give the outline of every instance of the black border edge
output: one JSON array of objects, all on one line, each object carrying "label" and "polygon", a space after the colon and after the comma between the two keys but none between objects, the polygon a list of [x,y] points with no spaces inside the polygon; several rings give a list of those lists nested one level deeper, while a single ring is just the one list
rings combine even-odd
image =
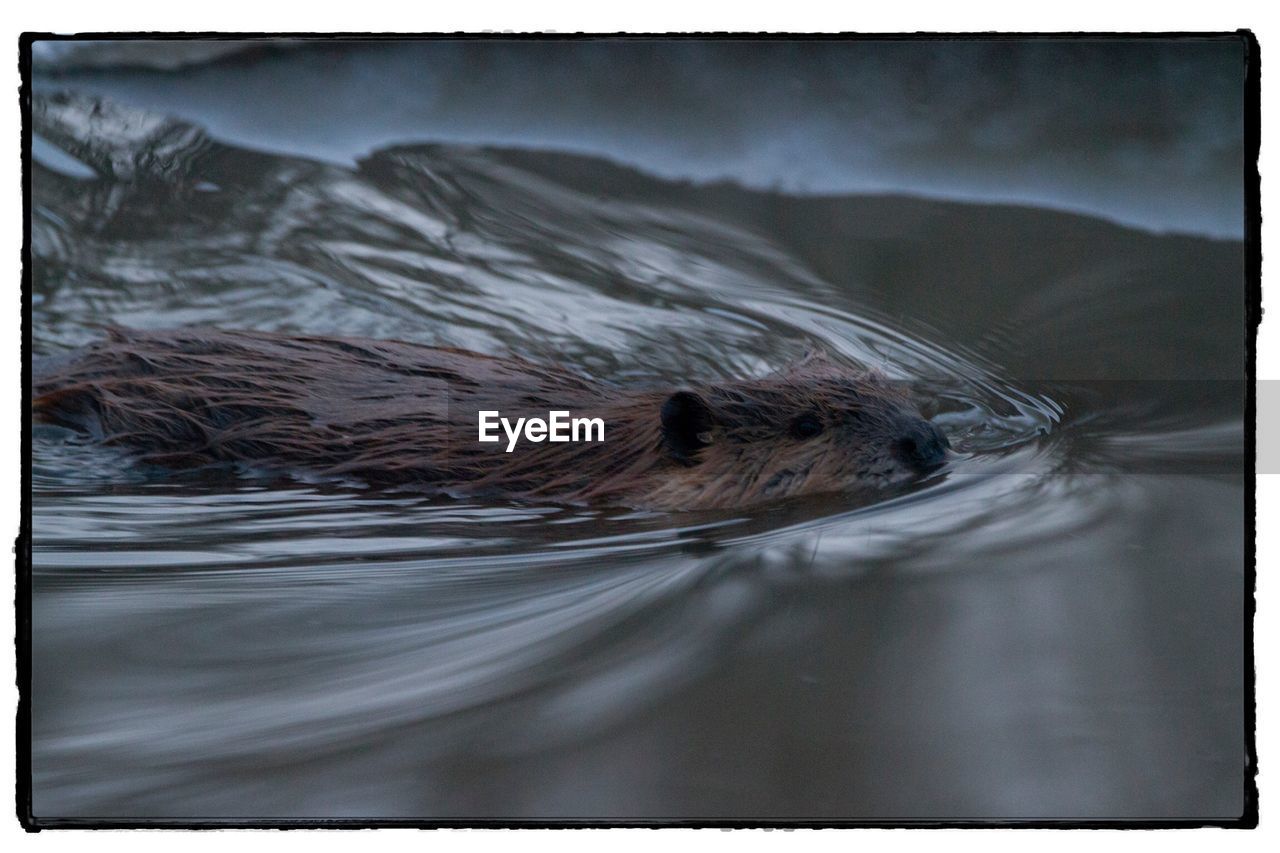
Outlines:
[{"label": "black border edge", "polygon": [[[527,828],[531,829],[640,828],[864,828],[1161,829],[1212,827],[1253,830],[1259,823],[1256,738],[1256,675],[1253,625],[1256,618],[1256,482],[1256,373],[1257,337],[1262,315],[1261,295],[1260,120],[1260,44],[1251,29],[1229,32],[1090,32],[738,33],[373,33],[131,32],[66,34],[23,32],[19,38],[23,231],[21,289],[22,422],[21,427],[21,510],[19,531],[15,544],[15,619],[16,681],[19,693],[15,724],[16,754],[16,814],[21,827],[30,834],[50,829],[226,829]],[[1248,675],[1244,707],[1244,809],[1237,819],[1048,819],[866,820],[582,819],[544,820],[464,819],[250,819],[203,820],[165,819],[39,819],[33,813],[31,763],[31,430],[29,417],[31,386],[31,102],[32,46],[35,41],[224,40],[381,41],[405,39],[547,40],[654,39],[773,40],[1035,40],[1056,38],[1114,40],[1195,38],[1209,40],[1239,39],[1244,53],[1244,217],[1246,352],[1245,433],[1246,472],[1245,520],[1249,552],[1245,567],[1245,627],[1243,652]]]},{"label": "black border edge", "polygon": [[1247,681],[1244,705],[1245,753],[1244,810],[1236,826],[1243,829],[1257,828],[1259,821],[1258,758],[1256,748],[1256,670],[1254,628],[1256,620],[1257,526],[1257,466],[1256,449],[1257,427],[1257,338],[1262,317],[1260,174],[1259,170],[1261,101],[1259,42],[1251,30],[1238,30],[1245,54],[1244,105],[1244,187],[1246,302],[1246,345],[1245,454],[1248,480],[1245,491],[1245,534],[1249,555],[1246,559],[1244,593],[1244,651]]},{"label": "black border edge", "polygon": [[23,232],[21,254],[21,345],[22,368],[20,465],[22,488],[19,532],[15,544],[15,626],[16,680],[19,696],[15,722],[16,754],[16,806],[19,823],[26,832],[39,832],[42,827],[32,811],[31,740],[31,555],[32,533],[31,506],[31,428],[27,414],[30,410],[32,341],[31,336],[32,310],[31,295],[32,289],[30,252],[31,226],[31,99],[32,43],[38,36],[24,32],[19,39],[19,101],[21,113],[21,136]]}]

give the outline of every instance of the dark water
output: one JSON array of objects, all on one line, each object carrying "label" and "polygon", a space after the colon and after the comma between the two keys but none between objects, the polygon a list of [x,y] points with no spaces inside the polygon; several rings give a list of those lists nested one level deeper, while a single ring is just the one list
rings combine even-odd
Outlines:
[{"label": "dark water", "polygon": [[33,172],[33,335],[37,354],[52,354],[98,337],[102,322],[149,328],[191,324],[394,338],[565,362],[607,379],[697,379],[764,374],[816,343],[913,385],[961,455],[936,477],[869,507],[835,496],[736,512],[668,514],[546,506],[484,505],[366,492],[352,486],[144,470],[63,430],[36,427],[33,454],[33,796],[36,816],[660,818],[1232,817],[1241,813],[1244,787],[1244,301],[1242,244],[1232,240],[1146,232],[1046,209],[866,195],[815,195],[670,180],[576,154],[421,142],[381,146],[351,164],[264,152],[209,137],[198,126],[115,102],[40,97],[33,112],[42,147]]},{"label": "dark water", "polygon": [[[140,107],[197,118],[215,134],[257,148],[346,164],[393,141],[489,144],[600,155],[666,178],[729,179],[757,188],[813,193],[905,192],[954,199],[1014,202],[1087,213],[1151,229],[1202,233],[1238,239],[1243,236],[1243,43],[1236,38],[1120,41],[1100,39],[804,41],[599,39],[569,41],[449,40],[390,42],[293,41],[152,43],[36,43],[50,67],[36,85],[111,96]],[[190,66],[177,75],[154,71],[238,47],[237,60]],[[92,68],[91,58],[130,66]]]}]

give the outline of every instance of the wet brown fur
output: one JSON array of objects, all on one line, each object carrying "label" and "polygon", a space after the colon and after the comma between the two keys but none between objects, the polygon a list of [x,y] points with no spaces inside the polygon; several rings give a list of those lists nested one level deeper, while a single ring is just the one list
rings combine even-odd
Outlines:
[{"label": "wet brown fur", "polygon": [[[670,509],[734,507],[792,495],[881,486],[916,474],[891,452],[896,435],[921,422],[904,393],[873,375],[858,375],[816,354],[778,374],[758,379],[683,388],[628,388],[594,380],[556,366],[399,342],[200,330],[153,332],[113,330],[108,337],[37,373],[33,387],[36,417],[91,432],[105,442],[130,448],[145,462],[172,467],[233,462],[329,477],[348,477],[379,485],[410,485],[451,494]],[[546,416],[551,408],[605,420],[604,442],[532,443],[523,439],[507,454],[507,441],[477,442],[477,411],[498,410],[503,417]],[[820,435],[797,437],[796,422],[802,416],[823,424]]]}]

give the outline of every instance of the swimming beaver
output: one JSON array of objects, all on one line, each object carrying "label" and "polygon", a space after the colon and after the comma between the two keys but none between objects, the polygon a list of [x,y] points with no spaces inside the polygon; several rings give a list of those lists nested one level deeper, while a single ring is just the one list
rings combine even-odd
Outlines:
[{"label": "swimming beaver", "polygon": [[[855,376],[823,355],[812,354],[786,370],[764,378],[661,390],[622,387],[530,361],[399,342],[205,330],[142,331],[112,330],[107,339],[38,367],[33,389],[35,415],[134,450],[144,461],[171,467],[228,462],[360,479],[371,484],[417,485],[447,494],[614,504],[657,509],[736,507],[787,496],[880,486],[909,479],[941,463],[948,440],[915,411],[905,394],[875,374]],[[506,443],[479,443],[476,415],[493,409],[510,419],[553,409],[604,419],[604,442],[521,444],[509,453]]]}]

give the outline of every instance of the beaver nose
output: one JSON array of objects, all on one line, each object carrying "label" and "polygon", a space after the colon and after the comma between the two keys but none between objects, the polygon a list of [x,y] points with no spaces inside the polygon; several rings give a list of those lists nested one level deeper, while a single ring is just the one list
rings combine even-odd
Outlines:
[{"label": "beaver nose", "polygon": [[904,463],[922,472],[943,463],[950,445],[944,434],[931,423],[923,419],[910,421],[892,447],[894,453]]}]

